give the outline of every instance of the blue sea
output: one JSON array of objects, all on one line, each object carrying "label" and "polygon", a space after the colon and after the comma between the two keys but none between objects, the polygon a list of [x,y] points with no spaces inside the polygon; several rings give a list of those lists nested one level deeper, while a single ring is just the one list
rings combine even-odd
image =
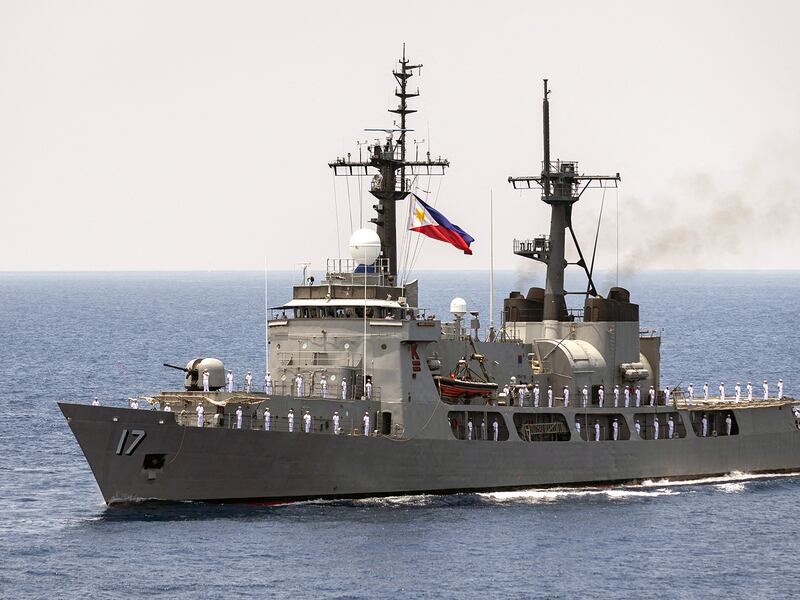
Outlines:
[{"label": "blue sea", "polygon": [[[247,368],[261,381],[264,370],[264,275],[259,273],[0,273],[0,510],[0,598],[572,598],[787,598],[800,596],[800,476],[758,477],[739,472],[724,478],[676,484],[658,481],[627,487],[533,490],[509,493],[400,497],[376,500],[307,502],[283,506],[184,504],[106,508],[82,454],[56,404],[58,400],[123,404],[127,397],[180,386],[182,374],[162,367],[162,362],[184,363],[196,356],[218,356],[241,378]],[[800,397],[800,272],[649,272],[625,277],[621,282],[641,306],[642,325],[662,331],[662,385],[752,382],[786,380],[786,394]],[[462,296],[488,326],[488,274],[421,272],[421,305],[445,317],[451,297]],[[540,273],[495,273],[497,313],[507,292],[542,284]],[[269,305],[277,306],[289,298],[296,274],[269,273]]]}]

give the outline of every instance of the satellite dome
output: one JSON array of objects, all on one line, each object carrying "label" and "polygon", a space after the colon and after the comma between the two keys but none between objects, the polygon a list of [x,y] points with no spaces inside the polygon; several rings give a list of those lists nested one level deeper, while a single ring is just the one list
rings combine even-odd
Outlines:
[{"label": "satellite dome", "polygon": [[357,263],[369,265],[373,264],[379,256],[381,251],[381,246],[380,239],[376,232],[370,229],[363,228],[354,232],[350,238],[349,245],[351,256]]},{"label": "satellite dome", "polygon": [[467,306],[466,302],[463,298],[457,297],[451,301],[450,308],[450,312],[457,317],[461,317],[467,313]]}]

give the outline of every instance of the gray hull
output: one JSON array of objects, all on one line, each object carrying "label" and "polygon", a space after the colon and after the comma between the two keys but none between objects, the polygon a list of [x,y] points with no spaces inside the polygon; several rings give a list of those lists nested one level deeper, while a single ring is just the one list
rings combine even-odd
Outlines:
[{"label": "gray hull", "polygon": [[[107,504],[147,500],[172,501],[249,501],[280,502],[316,498],[349,498],[417,493],[445,493],[504,490],[543,486],[589,484],[656,479],[679,479],[717,475],[738,471],[752,473],[800,471],[800,435],[790,405],[735,410],[739,435],[700,438],[691,430],[682,439],[585,441],[575,435],[565,442],[527,442],[517,439],[502,442],[449,439],[395,439],[391,437],[185,427],[178,424],[173,413],[60,403],[60,407],[84,453]],[[123,430],[146,434],[130,454],[126,452],[136,437],[130,436],[120,445]],[[649,408],[613,409],[627,420]],[[574,420],[574,409],[537,409],[541,412],[560,413]],[[518,410],[503,407],[499,409],[508,418]],[[682,418],[688,419],[688,411],[680,411]],[[600,412],[587,409],[579,414]]]}]

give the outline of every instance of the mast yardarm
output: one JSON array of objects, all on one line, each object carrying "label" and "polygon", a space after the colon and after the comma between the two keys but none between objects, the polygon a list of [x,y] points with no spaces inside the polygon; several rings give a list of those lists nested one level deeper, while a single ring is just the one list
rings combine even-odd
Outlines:
[{"label": "mast yardarm", "polygon": [[397,247],[396,202],[406,197],[413,184],[413,179],[420,175],[443,175],[450,162],[442,157],[432,159],[428,150],[425,160],[406,160],[406,133],[413,130],[407,128],[407,117],[417,110],[408,107],[408,99],[419,96],[419,91],[412,92],[408,90],[409,79],[421,70],[422,64],[413,64],[405,57],[405,46],[398,66],[392,73],[399,85],[394,94],[399,98],[398,106],[388,112],[399,115],[399,124],[395,121],[392,128],[369,128],[365,131],[385,133],[385,141],[377,140],[368,147],[369,159],[354,161],[348,156],[338,158],[329,165],[337,176],[372,176],[370,192],[378,201],[373,207],[377,214],[371,220],[381,241],[381,254],[388,264],[388,275],[393,281],[398,273]]},{"label": "mast yardarm", "polygon": [[565,241],[568,228],[580,258],[575,264],[583,268],[588,278],[588,291],[579,293],[595,296],[599,295],[592,280],[592,273],[585,260],[572,225],[572,207],[588,187],[615,187],[620,180],[619,172],[614,176],[591,175],[579,175],[577,162],[550,159],[549,97],[548,80],[544,78],[543,117],[543,143],[544,157],[540,176],[509,177],[508,181],[517,189],[532,189],[534,184],[542,189],[541,200],[551,206],[551,221],[549,237],[520,242],[515,240],[515,253],[545,263],[547,267],[543,314],[543,321],[566,321],[570,319],[566,305],[564,285],[564,271],[568,264],[565,258]]}]

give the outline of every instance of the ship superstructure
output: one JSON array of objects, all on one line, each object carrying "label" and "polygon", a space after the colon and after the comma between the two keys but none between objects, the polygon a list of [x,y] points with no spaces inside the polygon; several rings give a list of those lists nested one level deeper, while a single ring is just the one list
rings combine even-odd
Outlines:
[{"label": "ship superstructure", "polygon": [[[659,390],[660,337],[639,331],[639,310],[623,287],[614,287],[602,298],[572,227],[572,208],[589,187],[615,186],[621,177],[580,175],[577,163],[550,159],[548,83],[544,84],[544,158],[539,175],[508,178],[514,188],[540,188],[551,213],[550,234],[514,241],[514,253],[547,264],[545,287],[511,293],[504,302],[501,330],[482,337],[476,322],[465,322],[466,308],[459,298],[452,303],[453,321],[441,321],[418,307],[418,282],[399,277],[396,204],[408,196],[418,175],[443,175],[450,163],[442,157],[407,158],[406,143],[410,105],[409,79],[421,68],[404,55],[395,70],[398,124],[378,131],[384,136],[368,147],[368,158],[338,158],[329,165],[336,176],[369,177],[375,204],[374,228],[353,233],[350,258],[328,259],[322,281],[305,278],[268,319],[270,379],[261,390],[224,387],[224,365],[216,359],[195,359],[186,364],[184,390],[165,391],[146,399],[154,410],[60,404],[108,503],[136,500],[282,501],[328,497],[355,497],[425,492],[440,493],[716,475],[732,471],[769,472],[800,470],[800,409],[791,398],[730,401],[689,399],[678,390]],[[564,285],[568,230],[587,278],[583,310],[569,310]]]}]

